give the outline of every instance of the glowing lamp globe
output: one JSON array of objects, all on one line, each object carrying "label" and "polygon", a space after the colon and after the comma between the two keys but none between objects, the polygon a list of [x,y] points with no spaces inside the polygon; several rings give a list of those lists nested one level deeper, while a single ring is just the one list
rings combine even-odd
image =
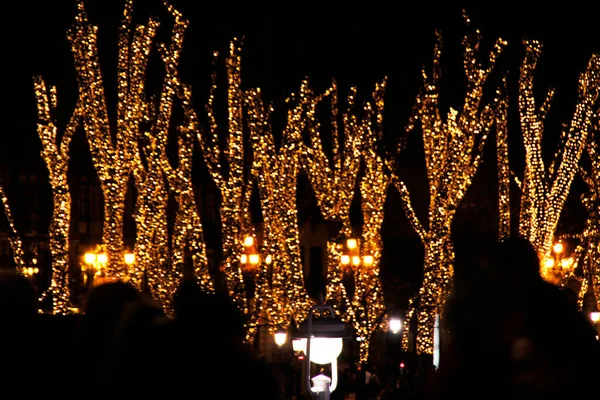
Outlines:
[{"label": "glowing lamp globe", "polygon": [[400,319],[396,318],[393,318],[389,320],[389,327],[390,331],[394,334],[396,334],[400,332],[402,328],[402,323]]},{"label": "glowing lamp globe", "polygon": [[280,347],[282,347],[285,343],[287,340],[287,334],[285,331],[281,330],[274,334],[274,339],[276,344]]},{"label": "glowing lamp globe", "polygon": [[596,310],[590,313],[590,317],[592,322],[596,323],[600,322],[600,311]]},{"label": "glowing lamp globe", "polygon": [[323,365],[333,363],[341,353],[343,346],[343,341],[341,337],[335,338],[325,338],[313,337],[311,340],[311,348],[310,361],[316,364]]},{"label": "glowing lamp globe", "polygon": [[85,263],[89,265],[94,263],[96,260],[96,255],[93,253],[87,253],[84,255],[84,259]]}]

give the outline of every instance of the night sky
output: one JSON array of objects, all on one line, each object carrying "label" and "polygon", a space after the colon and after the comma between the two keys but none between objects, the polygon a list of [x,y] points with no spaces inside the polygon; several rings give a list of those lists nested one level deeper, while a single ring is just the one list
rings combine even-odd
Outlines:
[{"label": "night sky", "polygon": [[[557,88],[554,108],[547,117],[548,153],[553,152],[562,122],[570,121],[574,107],[578,75],[585,68],[592,52],[600,52],[599,18],[597,12],[582,2],[569,1],[556,8],[519,2],[515,5],[504,5],[500,2],[474,2],[437,7],[431,2],[398,2],[391,6],[376,2],[349,4],[347,8],[299,3],[239,7],[224,1],[218,5],[188,0],[172,1],[190,22],[186,37],[180,71],[182,79],[192,84],[198,109],[205,103],[210,79],[212,51],[228,52],[228,41],[236,36],[245,38],[242,63],[244,87],[260,86],[279,111],[286,96],[298,89],[301,79],[308,75],[316,89],[324,89],[333,77],[338,80],[342,94],[352,85],[357,85],[361,93],[370,94],[374,83],[386,76],[390,77],[386,100],[385,139],[393,142],[404,125],[421,81],[419,70],[423,64],[429,65],[432,57],[434,28],[441,29],[444,36],[442,98],[446,106],[460,107],[463,82],[461,39],[466,30],[460,11],[465,7],[474,28],[479,28],[483,35],[482,49],[488,50],[499,35],[510,43],[499,61],[495,80],[501,70],[509,71],[511,104],[510,117],[511,151],[517,171],[521,156],[515,83],[524,52],[521,41],[524,36],[540,39],[545,47],[539,64],[537,85],[541,98],[550,85]],[[32,77],[41,73],[49,84],[57,84],[60,118],[64,121],[70,114],[77,95],[74,69],[66,33],[73,23],[76,6],[75,0],[14,2],[2,5],[2,88],[0,165],[11,170],[25,166],[44,167],[38,152],[41,148],[36,132],[36,111]],[[116,55],[116,36],[123,4],[121,0],[89,0],[85,2],[91,21],[100,28],[100,56],[108,95],[115,99]],[[493,192],[485,192],[495,175],[495,158],[492,144],[488,143],[484,165],[471,192],[474,203],[487,197],[493,204]],[[149,15],[156,15],[164,22],[159,39],[168,40],[170,18],[159,0],[137,1],[136,22],[144,22]],[[413,160],[423,163],[418,137],[410,140],[407,160],[403,164],[409,176],[413,168]],[[407,234],[411,229],[402,213],[395,213],[386,224],[404,224]],[[159,83],[163,70],[156,62],[149,73],[152,82]],[[415,179],[417,201],[419,191],[426,195],[424,176]],[[471,225],[480,217],[471,214]],[[392,193],[390,201],[398,201],[397,195]]]}]

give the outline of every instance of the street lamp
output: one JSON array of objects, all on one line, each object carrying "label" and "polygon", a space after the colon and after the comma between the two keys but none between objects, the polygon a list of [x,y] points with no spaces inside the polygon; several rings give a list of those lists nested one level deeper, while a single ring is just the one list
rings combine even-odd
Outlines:
[{"label": "street lamp", "polygon": [[[338,381],[337,360],[343,348],[343,338],[353,337],[348,328],[335,316],[333,308],[325,304],[313,306],[310,311],[306,320],[301,323],[295,337],[293,345],[295,351],[303,351],[306,355],[306,388],[316,397],[325,400],[329,400],[331,392],[335,390]],[[322,365],[331,364],[331,378],[321,374],[310,379],[310,372],[311,362]],[[320,318],[313,318],[316,311],[320,314]],[[312,380],[315,385],[310,385]]]},{"label": "street lamp", "polygon": [[346,239],[345,250],[340,258],[340,263],[345,267],[352,265],[355,269],[362,265],[369,267],[374,264],[374,256],[370,254],[362,254],[359,243],[358,239],[352,238]]},{"label": "street lamp", "polygon": [[390,331],[394,334],[398,334],[401,331],[402,327],[402,321],[398,318],[391,318],[389,321],[389,327]]},{"label": "street lamp", "polygon": [[[244,266],[249,270],[255,270],[260,263],[260,256],[257,251],[256,247],[255,240],[252,236],[245,237],[243,242],[244,248],[244,253],[240,257],[240,263]],[[272,260],[270,255],[268,255],[266,260],[267,264],[270,264]]]},{"label": "street lamp", "polygon": [[131,253],[125,253],[124,256],[124,261],[130,268],[134,263],[135,265],[135,254]]},{"label": "street lamp", "polygon": [[276,344],[280,347],[281,347],[286,343],[287,339],[287,333],[285,330],[281,329],[274,334],[274,339]]}]

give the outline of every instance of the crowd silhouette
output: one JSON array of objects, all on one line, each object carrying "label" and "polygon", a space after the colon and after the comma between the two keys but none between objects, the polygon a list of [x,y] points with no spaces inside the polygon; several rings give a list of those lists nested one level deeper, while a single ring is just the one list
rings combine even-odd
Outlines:
[{"label": "crowd silhouette", "polygon": [[[245,345],[242,316],[225,295],[205,293],[192,277],[183,278],[172,300],[173,317],[169,318],[150,297],[125,282],[109,282],[93,287],[89,294],[82,314],[63,316],[39,314],[36,293],[30,281],[12,270],[0,270],[1,357],[0,385],[3,398],[125,398],[189,398],[234,399],[249,398],[282,399],[284,382]],[[527,240],[509,239],[486,247],[479,258],[471,261],[467,279],[458,275],[451,296],[447,299],[442,319],[445,341],[442,361],[437,371],[429,370],[416,390],[410,390],[385,371],[379,377],[374,366],[359,370],[358,387],[350,369],[342,371],[340,389],[332,398],[345,398],[343,391],[353,391],[358,399],[432,398],[484,398],[538,399],[587,394],[600,375],[600,345],[595,332],[567,291],[547,283],[540,277],[538,256]],[[377,385],[368,385],[364,379],[375,376]]]}]

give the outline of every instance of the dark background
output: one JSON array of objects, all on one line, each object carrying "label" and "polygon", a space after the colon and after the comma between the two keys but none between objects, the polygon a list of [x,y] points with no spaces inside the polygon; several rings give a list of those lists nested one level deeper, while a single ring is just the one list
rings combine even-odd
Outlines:
[{"label": "dark background", "polygon": [[[326,7],[323,2],[238,5],[180,0],[172,2],[190,22],[186,37],[180,71],[182,78],[193,85],[195,101],[199,110],[206,100],[210,80],[212,51],[227,53],[229,41],[235,36],[244,37],[243,82],[245,87],[260,86],[279,112],[285,115],[283,101],[290,93],[298,89],[301,79],[308,75],[316,89],[324,89],[334,77],[338,80],[342,99],[350,85],[357,85],[360,93],[369,95],[375,82],[388,75],[389,87],[386,98],[385,127],[386,143],[393,144],[400,136],[421,81],[419,68],[430,65],[435,28],[441,29],[444,36],[442,105],[460,108],[462,100],[464,80],[461,40],[466,28],[460,12],[465,7],[474,27],[483,33],[482,51],[487,52],[499,35],[510,43],[501,57],[493,78],[496,82],[501,71],[508,71],[511,97],[510,138],[511,166],[520,174],[523,155],[515,100],[517,94],[515,83],[524,52],[521,40],[526,36],[540,39],[546,45],[537,72],[536,89],[541,100],[550,85],[557,88],[554,107],[548,116],[545,144],[548,158],[553,154],[562,122],[570,122],[575,104],[578,75],[586,66],[592,52],[600,52],[597,11],[582,2],[564,2],[560,7],[524,2],[508,5],[497,2],[447,3],[441,7],[431,2],[399,2],[389,6],[379,2],[357,3]],[[63,127],[77,96],[76,77],[66,33],[74,21],[76,2],[68,0],[5,2],[1,7],[3,94],[0,135],[0,165],[7,170],[38,169],[44,174],[44,165],[39,153],[41,147],[36,132],[36,111],[32,77],[39,74],[58,87],[59,119]],[[490,137],[483,165],[456,218],[454,234],[458,243],[473,243],[478,238],[495,235],[497,227],[496,175],[494,137]],[[390,189],[384,225],[387,263],[383,266],[384,272],[409,281],[418,278],[422,249],[400,207],[398,194]],[[92,23],[99,25],[100,54],[110,107],[114,106],[116,66],[116,36],[123,4],[120,0],[87,0],[85,4]],[[417,133],[410,138],[408,148],[401,157],[401,176],[406,178],[419,214],[425,219],[428,202],[421,143]],[[142,22],[155,14],[163,23],[159,40],[168,41],[170,17],[159,0],[137,1],[135,22]],[[558,231],[578,231],[583,216],[576,196],[582,185],[576,181]],[[83,134],[79,132],[73,143],[72,168],[93,172]],[[158,91],[163,70],[155,58],[149,70],[149,91]],[[7,188],[14,209],[27,208],[18,187]],[[197,156],[198,171],[194,179],[209,179]],[[49,216],[52,205],[48,202],[35,211]],[[518,208],[518,197],[513,187],[514,206]],[[218,73],[225,71],[220,63]]]}]

